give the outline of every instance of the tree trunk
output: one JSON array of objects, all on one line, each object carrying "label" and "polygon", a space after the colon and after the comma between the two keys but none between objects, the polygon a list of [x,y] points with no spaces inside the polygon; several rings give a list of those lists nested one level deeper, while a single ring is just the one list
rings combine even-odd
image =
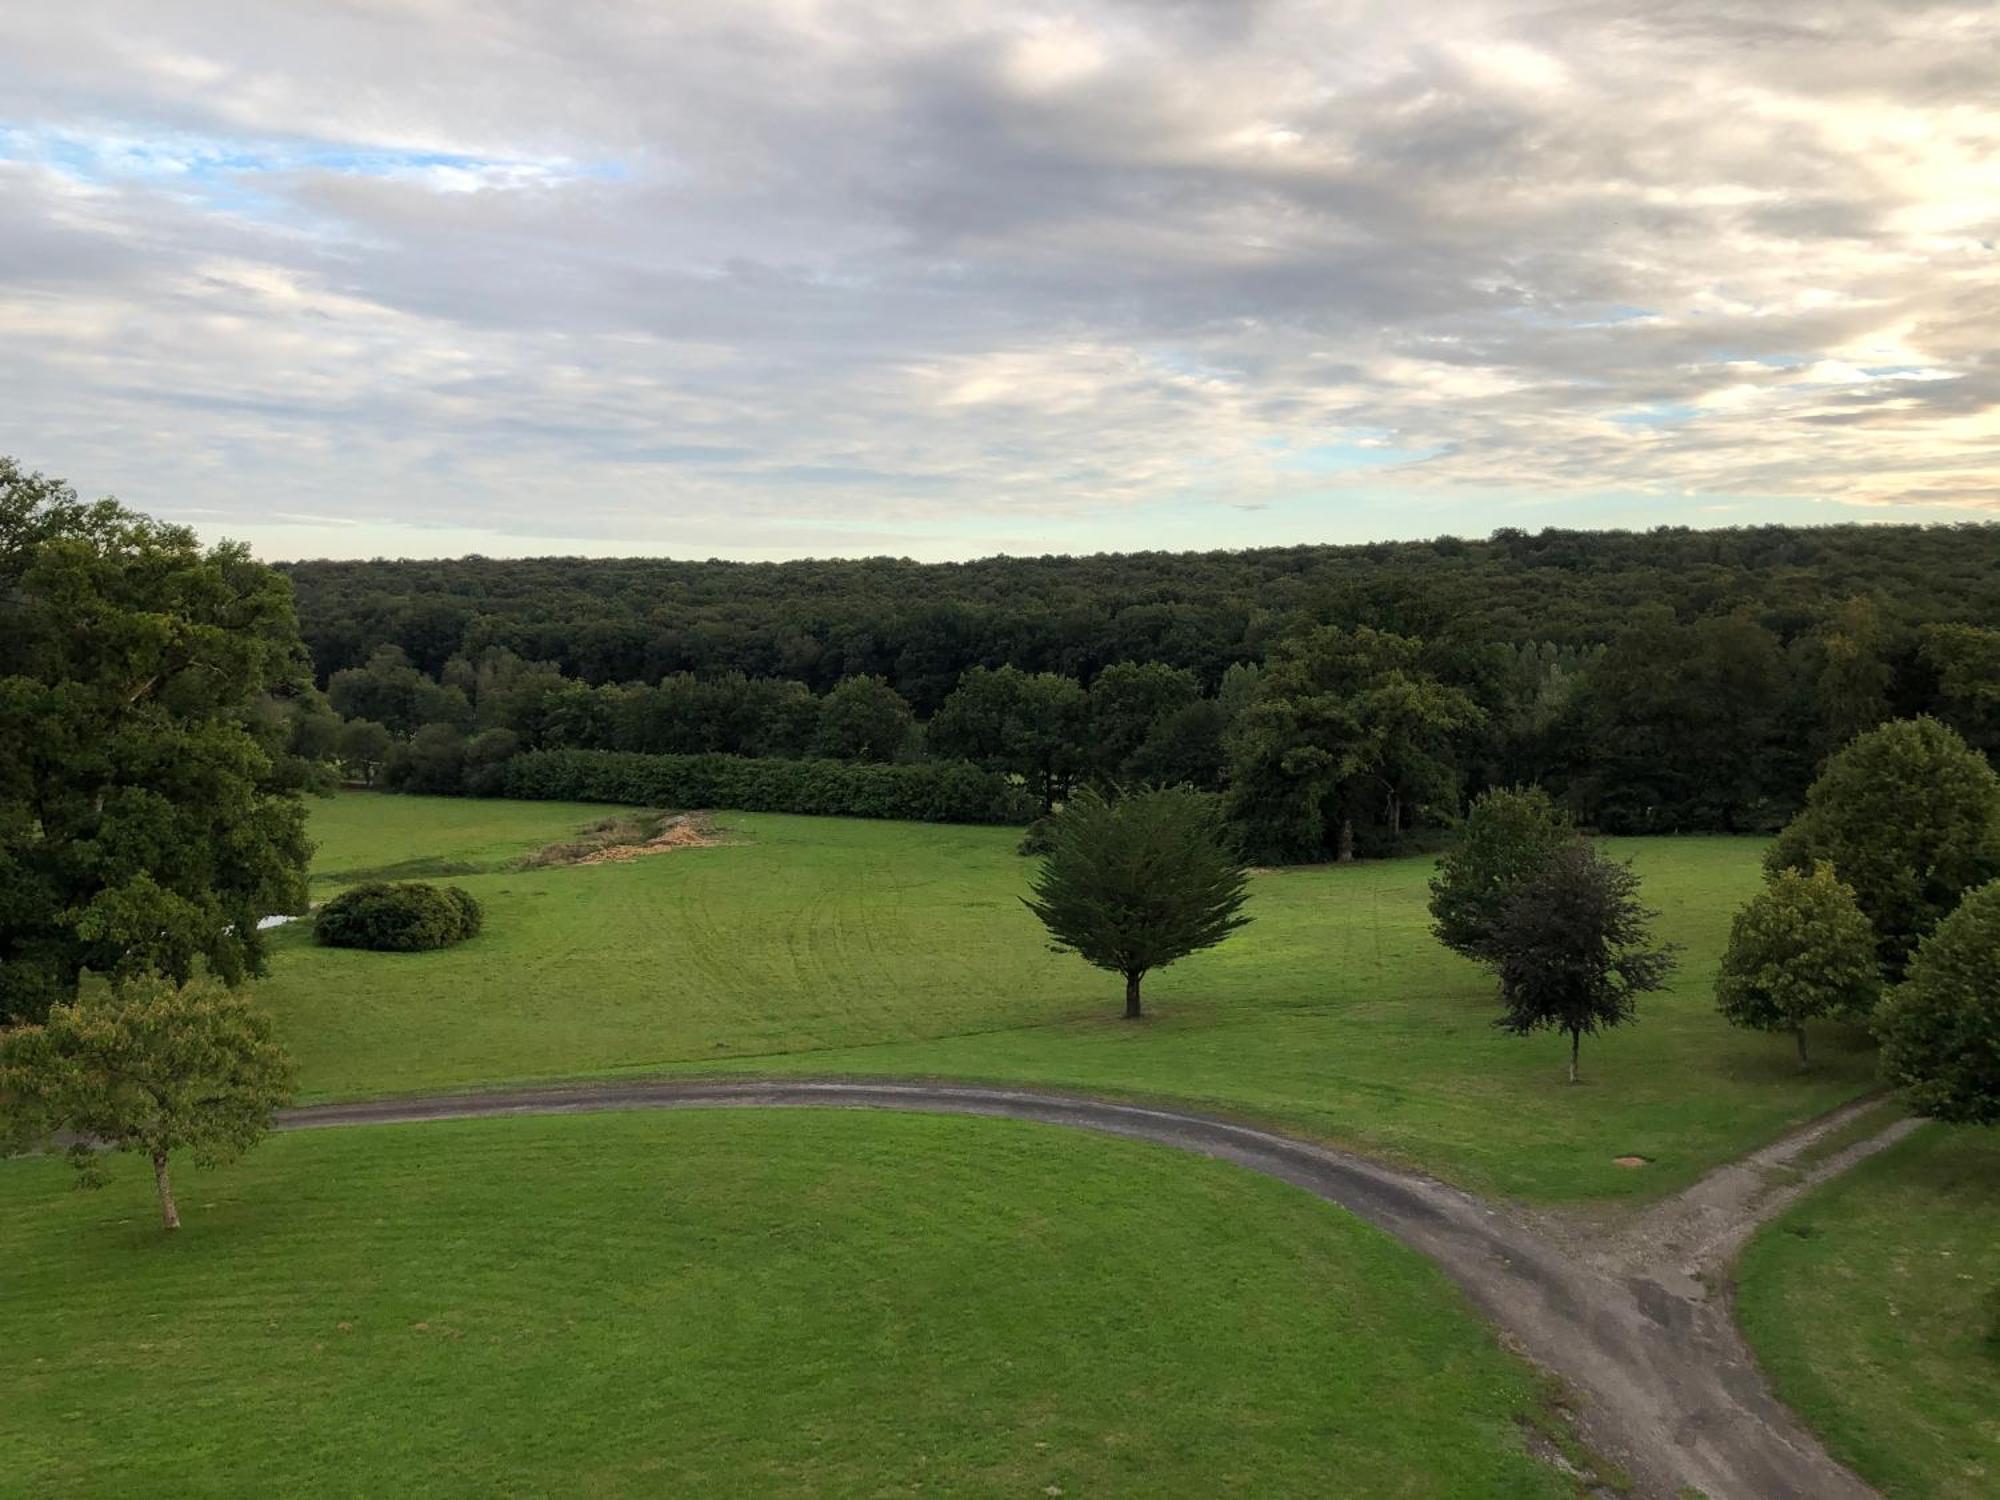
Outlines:
[{"label": "tree trunk", "polygon": [[1354,831],[1352,818],[1343,818],[1339,831],[1337,846],[1337,861],[1344,864],[1354,861]]},{"label": "tree trunk", "polygon": [[177,1230],[181,1225],[171,1186],[166,1153],[157,1151],[151,1154],[161,1206],[164,1228],[168,1230]]},{"label": "tree trunk", "polygon": [[1800,1070],[1807,1070],[1810,1066],[1810,1061],[1808,1053],[1806,1029],[1802,1022],[1795,1030],[1795,1035],[1797,1048],[1798,1064]]},{"label": "tree trunk", "polygon": [[1568,1066],[1568,1082],[1573,1085],[1579,1082],[1578,1064],[1580,1047],[1580,1030],[1571,1029],[1572,1048]]},{"label": "tree trunk", "polygon": [[1142,972],[1131,972],[1126,974],[1126,1001],[1124,1015],[1126,1019],[1137,1019],[1142,1017],[1141,998],[1141,990]]}]

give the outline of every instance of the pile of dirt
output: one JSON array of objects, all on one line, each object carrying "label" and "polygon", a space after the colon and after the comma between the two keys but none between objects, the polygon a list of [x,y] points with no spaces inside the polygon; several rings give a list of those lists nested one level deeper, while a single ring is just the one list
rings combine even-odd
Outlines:
[{"label": "pile of dirt", "polygon": [[523,868],[589,865],[632,860],[647,855],[680,849],[712,847],[725,842],[710,813],[700,812],[676,814],[654,811],[611,817],[582,831],[578,838],[546,846],[520,861]]},{"label": "pile of dirt", "polygon": [[671,818],[664,822],[657,833],[642,842],[613,844],[602,847],[573,862],[584,865],[625,861],[677,849],[713,847],[724,842],[708,814],[694,813]]}]

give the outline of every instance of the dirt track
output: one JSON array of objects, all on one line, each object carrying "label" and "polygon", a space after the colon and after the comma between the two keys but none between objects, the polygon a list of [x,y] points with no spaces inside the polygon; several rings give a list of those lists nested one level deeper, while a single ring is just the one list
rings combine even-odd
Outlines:
[{"label": "dirt track", "polygon": [[750,1080],[722,1082],[642,1082],[513,1089],[311,1106],[286,1112],[287,1129],[642,1108],[795,1107],[879,1108],[1021,1119],[1141,1140],[1229,1161],[1300,1187],[1379,1226],[1439,1265],[1520,1350],[1578,1393],[1577,1416],[1592,1448],[1628,1469],[1640,1495],[1675,1500],[1692,1490],[1715,1500],[1860,1500],[1876,1493],[1833,1460],[1766,1387],[1720,1298],[1709,1295],[1748,1233],[1808,1187],[1906,1133],[1907,1121],[1801,1174],[1782,1171],[1801,1149],[1842,1124],[1855,1110],[1843,1110],[1711,1176],[1613,1233],[1597,1234],[1501,1208],[1431,1179],[1283,1135],[1199,1114],[1052,1092],[944,1083],[847,1080]]}]

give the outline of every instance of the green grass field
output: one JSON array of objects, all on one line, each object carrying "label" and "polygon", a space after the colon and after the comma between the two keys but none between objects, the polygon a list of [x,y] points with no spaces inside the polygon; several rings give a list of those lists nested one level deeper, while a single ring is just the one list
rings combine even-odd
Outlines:
[{"label": "green grass field", "polygon": [[1895,1500],[1988,1500],[2000,1491],[2000,1131],[1932,1126],[1821,1188],[1751,1242],[1738,1268],[1740,1323],[1780,1394],[1811,1423],[1836,1455]]},{"label": "green grass field", "polygon": [[[1120,982],[1056,952],[1019,901],[1030,869],[1010,830],[742,814],[722,818],[742,843],[584,868],[509,870],[513,856],[571,833],[599,808],[350,794],[314,806],[322,891],[362,870],[483,867],[457,877],[487,904],[487,931],[461,948],[414,956],[314,948],[303,929],[282,934],[263,995],[300,1063],[306,1094],[327,1097],[628,1071],[821,1071],[1025,1081],[1171,1097],[1258,1117],[1424,1166],[1473,1188],[1557,1202],[1662,1193],[1857,1093],[1872,1080],[1872,1057],[1854,1036],[1830,1032],[1815,1043],[1820,1069],[1801,1079],[1784,1040],[1737,1032],[1715,1016],[1709,991],[1730,916],[1759,880],[1757,843],[1720,838],[1623,842],[1684,961],[1673,990],[1643,1001],[1638,1025],[1585,1043],[1583,1086],[1564,1085],[1560,1038],[1515,1039],[1494,1030],[1490,980],[1429,937],[1423,858],[1258,875],[1246,932],[1148,981],[1149,1021],[1118,1020]],[[1651,1158],[1639,1171],[1614,1165],[1621,1154]]]},{"label": "green grass field", "polygon": [[1154,1147],[1001,1121],[787,1110],[492,1120],[281,1135],[223,1172],[182,1171],[185,1230],[162,1236],[143,1164],[120,1157],[107,1190],[72,1192],[56,1158],[0,1165],[0,1262],[8,1335],[0,1341],[0,1493],[12,1496],[525,1495],[1338,1495],[1353,1497],[1557,1497],[1571,1486],[1526,1452],[1523,1424],[1537,1418],[1538,1386],[1427,1263],[1352,1217],[1271,1180]]}]

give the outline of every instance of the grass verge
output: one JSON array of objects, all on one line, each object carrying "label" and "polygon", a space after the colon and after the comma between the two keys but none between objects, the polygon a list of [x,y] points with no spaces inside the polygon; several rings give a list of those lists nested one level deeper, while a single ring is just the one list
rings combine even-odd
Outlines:
[{"label": "grass verge", "polygon": [[1932,1125],[1816,1189],[1752,1241],[1738,1266],[1738,1319],[1779,1392],[1820,1434],[1835,1455],[1896,1500],[1987,1500],[2000,1490],[2000,1132]]}]

